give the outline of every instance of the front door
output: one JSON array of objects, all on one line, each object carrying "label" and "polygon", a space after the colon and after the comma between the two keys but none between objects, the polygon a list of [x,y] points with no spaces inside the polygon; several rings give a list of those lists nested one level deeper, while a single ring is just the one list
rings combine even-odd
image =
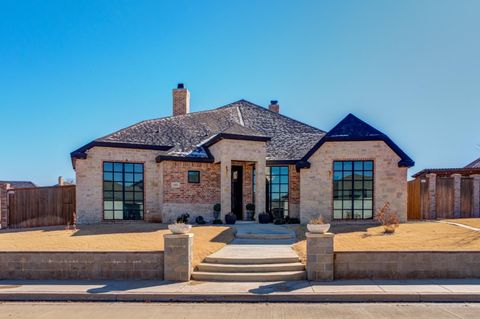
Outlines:
[{"label": "front door", "polygon": [[238,220],[242,220],[243,202],[243,166],[232,166],[231,189],[231,210],[236,216]]}]

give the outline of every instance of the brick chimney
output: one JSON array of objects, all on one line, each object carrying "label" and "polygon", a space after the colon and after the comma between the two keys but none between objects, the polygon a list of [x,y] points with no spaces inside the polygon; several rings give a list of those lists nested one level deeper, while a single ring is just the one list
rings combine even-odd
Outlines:
[{"label": "brick chimney", "polygon": [[61,176],[59,176],[58,179],[58,186],[64,186],[65,182],[64,178]]},{"label": "brick chimney", "polygon": [[179,83],[176,89],[173,89],[173,114],[174,116],[179,115],[183,115],[189,113],[190,109],[190,95],[189,91],[185,88],[183,83]]},{"label": "brick chimney", "polygon": [[279,113],[280,111],[280,107],[277,100],[271,100],[269,107],[269,110],[274,112]]}]

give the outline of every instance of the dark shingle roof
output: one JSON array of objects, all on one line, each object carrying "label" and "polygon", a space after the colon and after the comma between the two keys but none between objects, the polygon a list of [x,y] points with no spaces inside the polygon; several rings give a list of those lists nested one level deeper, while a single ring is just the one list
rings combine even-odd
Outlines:
[{"label": "dark shingle roof", "polygon": [[19,189],[17,188],[30,188],[37,187],[33,182],[29,181],[0,181],[0,184],[11,184],[9,185],[13,188]]},{"label": "dark shingle roof", "polygon": [[142,145],[161,150],[160,155],[166,158],[179,157],[208,158],[209,154],[203,144],[220,133],[270,139],[267,143],[267,160],[297,160],[307,153],[309,149],[325,135],[324,131],[318,129],[244,100],[241,100],[215,109],[144,121],[100,138],[73,152],[72,157],[81,157],[88,148],[97,145],[104,146],[111,142],[126,147],[134,147]]},{"label": "dark shingle roof", "polygon": [[322,144],[328,141],[359,141],[380,140],[385,142],[401,159],[398,164],[400,166],[410,167],[414,165],[414,161],[395,144],[389,137],[358,118],[352,114],[349,114],[331,130],[306,154],[302,160],[303,165],[308,165],[308,158],[314,154]]},{"label": "dark shingle roof", "polygon": [[480,158],[477,159],[469,164],[464,167],[466,168],[480,168]]}]

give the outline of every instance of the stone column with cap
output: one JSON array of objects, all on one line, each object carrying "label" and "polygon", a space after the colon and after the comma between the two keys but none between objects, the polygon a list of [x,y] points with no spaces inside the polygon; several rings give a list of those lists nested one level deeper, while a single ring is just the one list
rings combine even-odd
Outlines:
[{"label": "stone column with cap", "polygon": [[472,193],[473,191],[472,198],[472,217],[480,217],[480,174],[473,174],[475,175],[471,175],[473,182]]},{"label": "stone column with cap", "polygon": [[428,198],[429,202],[428,213],[428,218],[431,219],[436,219],[436,175],[435,173],[431,173],[426,175],[428,182]]},{"label": "stone column with cap", "polygon": [[461,216],[461,181],[462,175],[460,174],[452,174],[451,177],[453,178],[454,198],[454,206],[453,211],[455,219],[456,218],[460,218]]},{"label": "stone column with cap", "polygon": [[307,246],[307,259],[306,263],[307,275],[307,280],[320,281],[330,281],[334,279],[334,233],[327,233],[323,234],[307,232],[306,234]]},{"label": "stone column with cap", "polygon": [[190,280],[193,268],[192,266],[193,246],[193,234],[190,233],[186,234],[164,234],[164,280],[177,281],[181,281],[185,282]]}]

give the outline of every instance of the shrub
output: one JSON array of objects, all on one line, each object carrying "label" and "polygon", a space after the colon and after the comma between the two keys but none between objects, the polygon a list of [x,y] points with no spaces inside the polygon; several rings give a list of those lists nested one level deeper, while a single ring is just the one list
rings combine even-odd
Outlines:
[{"label": "shrub", "polygon": [[246,210],[251,211],[255,211],[255,205],[252,203],[248,203],[246,206]]},{"label": "shrub", "polygon": [[176,222],[179,223],[184,223],[184,224],[188,223],[188,220],[190,216],[188,213],[185,213],[181,215],[177,218]]},{"label": "shrub", "polygon": [[309,224],[324,224],[324,217],[322,215],[318,215],[317,217],[312,218],[309,222]]},{"label": "shrub", "polygon": [[397,227],[398,229],[399,225],[399,218],[397,212],[392,210],[390,207],[390,203],[386,202],[382,207],[376,210],[375,219],[375,220],[379,222],[383,225],[386,234],[387,233],[394,233]]},{"label": "shrub", "polygon": [[221,210],[221,204],[218,203],[213,206],[213,210],[216,212],[220,212]]}]

